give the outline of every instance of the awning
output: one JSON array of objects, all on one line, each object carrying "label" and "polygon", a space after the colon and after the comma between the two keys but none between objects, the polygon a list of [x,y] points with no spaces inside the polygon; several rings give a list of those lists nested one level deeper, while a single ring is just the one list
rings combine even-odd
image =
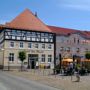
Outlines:
[{"label": "awning", "polygon": [[82,62],[90,62],[90,60],[82,60]]},{"label": "awning", "polygon": [[61,61],[66,62],[73,62],[73,59],[64,59]]}]

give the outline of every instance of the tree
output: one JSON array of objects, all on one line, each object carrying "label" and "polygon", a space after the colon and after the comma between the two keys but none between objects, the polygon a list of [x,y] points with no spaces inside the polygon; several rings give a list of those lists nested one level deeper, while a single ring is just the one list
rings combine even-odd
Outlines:
[{"label": "tree", "polygon": [[86,60],[87,59],[90,59],[90,52],[87,52],[85,55]]},{"label": "tree", "polygon": [[26,58],[26,52],[24,51],[20,51],[19,54],[19,58],[21,62],[21,72],[23,69],[23,63]]},{"label": "tree", "polygon": [[85,67],[89,70],[90,68],[90,61],[89,63],[90,55],[90,51],[88,51],[87,53],[86,51],[85,58],[89,60],[84,62]]}]

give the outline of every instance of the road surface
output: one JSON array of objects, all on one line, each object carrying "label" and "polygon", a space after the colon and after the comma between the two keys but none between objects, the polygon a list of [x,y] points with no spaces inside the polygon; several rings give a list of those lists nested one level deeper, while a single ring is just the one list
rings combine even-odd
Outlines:
[{"label": "road surface", "polygon": [[46,85],[40,84],[37,82],[25,79],[25,78],[20,77],[11,75],[6,72],[0,71],[0,90],[59,90],[61,89],[57,89]]}]

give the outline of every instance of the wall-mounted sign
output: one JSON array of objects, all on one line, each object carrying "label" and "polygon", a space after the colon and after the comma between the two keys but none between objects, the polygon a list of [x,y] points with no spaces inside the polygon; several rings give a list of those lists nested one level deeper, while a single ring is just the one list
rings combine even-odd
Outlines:
[{"label": "wall-mounted sign", "polygon": [[44,51],[42,50],[29,50],[26,52],[35,53],[44,53]]}]

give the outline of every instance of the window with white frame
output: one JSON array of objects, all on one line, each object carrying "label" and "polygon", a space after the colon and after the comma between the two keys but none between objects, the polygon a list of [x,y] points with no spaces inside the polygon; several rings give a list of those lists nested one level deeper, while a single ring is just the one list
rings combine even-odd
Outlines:
[{"label": "window with white frame", "polygon": [[76,43],[76,38],[74,38],[74,43]]},{"label": "window with white frame", "polygon": [[10,42],[10,47],[14,47],[14,42]]},{"label": "window with white frame", "polygon": [[52,49],[52,45],[50,43],[48,46],[48,49]]},{"label": "window with white frame", "polygon": [[52,60],[52,55],[48,55],[48,62],[51,62]]},{"label": "window with white frame", "polygon": [[32,48],[32,43],[30,41],[28,44],[28,48]]},{"label": "window with white frame", "polygon": [[41,59],[42,62],[45,62],[45,54],[42,54]]},{"label": "window with white frame", "polygon": [[35,48],[38,48],[39,46],[37,42],[35,45]]},{"label": "window with white frame", "polygon": [[42,44],[42,48],[45,49],[45,44]]},{"label": "window with white frame", "polygon": [[68,52],[70,52],[70,47],[67,47],[66,50]]},{"label": "window with white frame", "polygon": [[80,48],[76,48],[76,52],[80,52]]},{"label": "window with white frame", "polygon": [[64,47],[62,47],[61,46],[60,51],[64,51]]},{"label": "window with white frame", "polygon": [[23,42],[20,42],[20,48],[23,48]]},{"label": "window with white frame", "polygon": [[90,51],[86,48],[85,51],[86,52]]},{"label": "window with white frame", "polygon": [[77,44],[81,43],[80,42],[79,38],[77,41]]},{"label": "window with white frame", "polygon": [[14,61],[14,53],[9,53],[9,61]]}]

